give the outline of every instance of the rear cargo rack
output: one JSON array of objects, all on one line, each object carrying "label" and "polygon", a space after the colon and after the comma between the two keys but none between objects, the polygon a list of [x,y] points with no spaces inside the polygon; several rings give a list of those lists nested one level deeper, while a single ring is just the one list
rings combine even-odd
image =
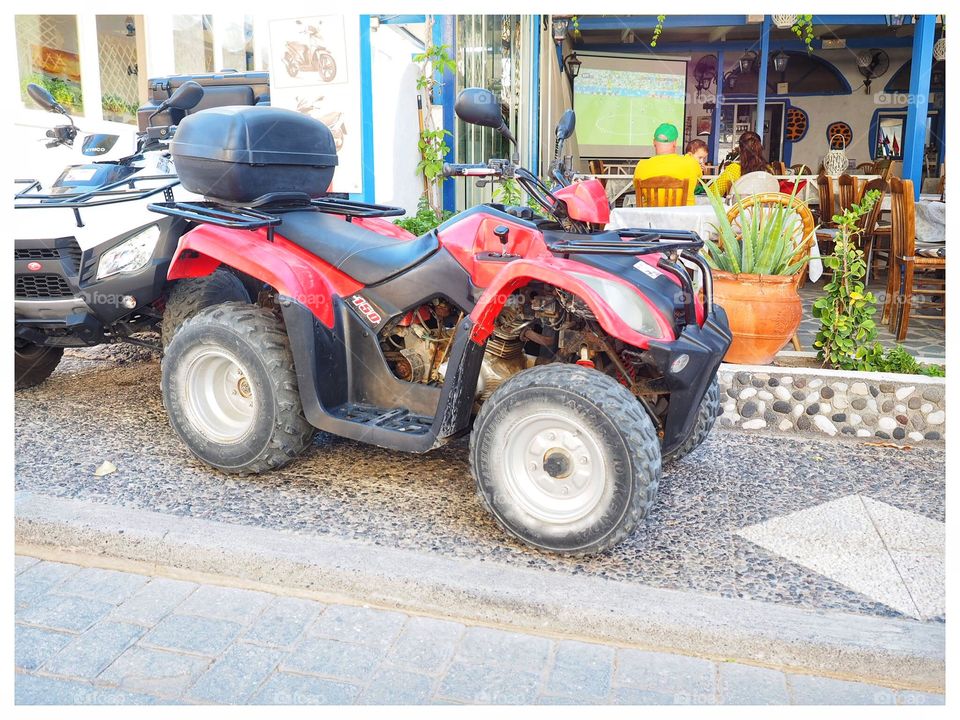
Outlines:
[{"label": "rear cargo rack", "polygon": [[93,189],[68,193],[44,193],[40,182],[33,179],[15,179],[13,184],[27,186],[15,194],[15,209],[44,208],[73,209],[78,227],[84,227],[79,210],[93,207],[140,200],[162,193],[167,201],[173,201],[173,188],[180,183],[176,174],[162,174],[147,176],[132,176]]},{"label": "rear cargo rack", "polygon": [[337,198],[305,199],[295,194],[280,193],[259,198],[244,206],[236,206],[210,201],[186,202],[166,202],[149,204],[148,209],[158,213],[183,218],[196,223],[205,223],[235,229],[256,230],[262,228],[267,228],[267,239],[273,241],[274,229],[282,224],[282,217],[285,212],[310,210],[331,214],[344,215],[349,222],[354,218],[390,217],[403,215],[406,211],[402,208]]}]

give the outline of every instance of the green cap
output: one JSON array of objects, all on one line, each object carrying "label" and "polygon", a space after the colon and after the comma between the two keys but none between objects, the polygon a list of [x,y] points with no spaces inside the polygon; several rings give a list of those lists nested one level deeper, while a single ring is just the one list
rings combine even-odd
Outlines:
[{"label": "green cap", "polygon": [[673,142],[677,140],[678,136],[678,130],[673,124],[667,123],[661,123],[656,129],[654,135],[654,140],[657,142]]}]

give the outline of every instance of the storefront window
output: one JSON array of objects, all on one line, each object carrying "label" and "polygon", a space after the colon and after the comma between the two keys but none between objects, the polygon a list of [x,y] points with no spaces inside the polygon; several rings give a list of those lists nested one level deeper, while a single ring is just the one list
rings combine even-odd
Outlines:
[{"label": "storefront window", "polygon": [[218,25],[217,29],[222,38],[222,63],[219,69],[231,69],[239,71],[255,70],[255,58],[253,36],[253,19],[249,16],[218,15],[215,19]]},{"label": "storefront window", "polygon": [[[457,17],[457,90],[467,87],[483,87],[492,91],[501,101],[503,113],[514,135],[518,137],[521,92],[520,73],[523,47],[521,42],[520,15],[465,15]],[[508,142],[494,130],[464,123],[457,120],[456,162],[476,163],[485,162],[490,158],[509,158],[513,151]],[[489,199],[490,189],[482,190],[469,182],[464,185],[458,183],[458,207],[467,207]]]},{"label": "storefront window", "polygon": [[26,108],[37,109],[26,93],[28,83],[35,83],[46,88],[61,105],[74,114],[83,114],[83,99],[81,89],[80,62],[77,23],[77,17],[72,15],[17,15],[15,20],[21,99]]},{"label": "storefront window", "polygon": [[142,17],[112,15],[96,17],[101,91],[101,102],[104,120],[136,124],[137,110],[141,103],[139,77],[144,64],[138,53],[138,34],[143,32]]},{"label": "storefront window", "polygon": [[213,72],[215,68],[214,56],[213,24],[211,15],[174,15],[174,52],[175,70],[177,74],[193,74]]}]

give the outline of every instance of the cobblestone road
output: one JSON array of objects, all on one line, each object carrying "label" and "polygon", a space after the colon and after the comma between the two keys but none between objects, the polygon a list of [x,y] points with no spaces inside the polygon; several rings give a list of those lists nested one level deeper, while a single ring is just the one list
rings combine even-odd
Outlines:
[{"label": "cobblestone road", "polygon": [[197,704],[220,703],[283,704],[532,704],[942,704],[943,696],[813,676],[786,674],[772,669],[515,632],[366,607],[324,603],[248,590],[16,557],[15,701],[19,704]]},{"label": "cobblestone road", "polygon": [[[35,493],[309,535],[321,535],[454,558],[472,558],[561,574],[586,575],[642,585],[757,600],[803,608],[906,618],[916,616],[839,580],[742,537],[743,528],[858,496],[940,523],[944,522],[945,452],[937,448],[895,449],[848,441],[790,438],[715,431],[700,450],[665,469],[653,514],[632,537],[609,552],[586,558],[570,558],[535,552],[509,539],[498,529],[477,498],[464,440],[421,456],[389,451],[320,434],[303,456],[280,471],[243,479],[219,473],[195,461],[171,431],[159,397],[159,363],[145,351],[120,364],[109,348],[86,350],[88,359],[69,358],[43,386],[16,393],[16,488]],[[93,470],[108,459],[118,471],[97,478]],[[851,556],[852,571],[864,565]]]}]

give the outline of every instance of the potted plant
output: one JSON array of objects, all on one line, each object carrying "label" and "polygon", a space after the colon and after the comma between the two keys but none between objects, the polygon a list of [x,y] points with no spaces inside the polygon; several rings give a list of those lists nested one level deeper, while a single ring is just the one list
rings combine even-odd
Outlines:
[{"label": "potted plant", "polygon": [[802,304],[797,288],[797,276],[809,258],[797,256],[809,237],[804,232],[802,221],[795,208],[798,202],[792,194],[789,202],[772,205],[755,205],[753,200],[739,198],[734,207],[739,210],[740,227],[735,229],[721,197],[715,188],[708,186],[706,190],[717,219],[718,240],[704,239],[704,257],[712,269],[715,301],[727,311],[733,341],[724,359],[728,362],[742,364],[767,364],[795,333],[802,317]]}]

